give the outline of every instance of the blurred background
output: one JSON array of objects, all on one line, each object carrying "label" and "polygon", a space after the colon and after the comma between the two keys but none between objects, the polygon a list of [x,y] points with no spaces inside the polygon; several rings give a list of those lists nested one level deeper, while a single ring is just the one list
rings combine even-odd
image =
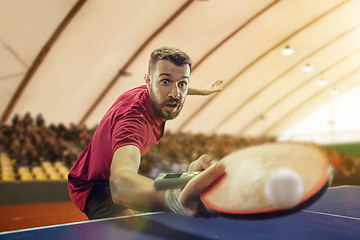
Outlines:
[{"label": "blurred background", "polygon": [[151,51],[161,46],[172,46],[182,49],[192,57],[193,65],[190,86],[196,88],[206,88],[219,79],[223,81],[223,91],[212,96],[188,96],[182,112],[177,119],[167,122],[164,138],[142,158],[140,173],[152,178],[163,172],[186,172],[188,163],[205,153],[221,158],[235,149],[268,142],[285,141],[301,141],[320,146],[328,156],[335,169],[334,185],[360,185],[360,62],[360,0],[251,0],[150,0],[109,0],[105,1],[87,0],[0,0],[0,184],[0,231],[86,220],[69,200],[66,183],[68,171],[89,141],[103,115],[118,96],[129,89],[143,84]]}]

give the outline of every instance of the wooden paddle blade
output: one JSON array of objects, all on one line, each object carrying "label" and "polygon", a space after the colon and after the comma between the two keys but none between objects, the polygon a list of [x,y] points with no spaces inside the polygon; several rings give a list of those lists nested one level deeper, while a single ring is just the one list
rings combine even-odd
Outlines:
[{"label": "wooden paddle blade", "polygon": [[301,178],[304,184],[304,195],[297,205],[291,209],[295,210],[305,206],[310,203],[327,188],[327,184],[329,177],[330,164],[326,156],[321,149],[313,145],[296,143],[271,143],[245,148],[232,153],[222,159],[225,166],[226,172],[223,177],[213,184],[201,194],[201,200],[207,207],[217,212],[224,214],[247,216],[257,214],[261,214],[286,212],[290,212],[290,209],[282,209],[273,205],[266,196],[265,191],[265,187],[266,181],[270,174],[279,169],[284,168],[290,169],[296,172]]}]

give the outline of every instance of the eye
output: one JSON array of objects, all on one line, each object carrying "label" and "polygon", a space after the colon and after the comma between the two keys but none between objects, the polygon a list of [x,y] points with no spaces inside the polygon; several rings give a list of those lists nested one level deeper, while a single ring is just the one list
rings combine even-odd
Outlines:
[{"label": "eye", "polygon": [[187,86],[187,82],[186,81],[183,81],[179,82],[178,86],[179,84],[179,87],[186,87]]},{"label": "eye", "polygon": [[165,85],[169,84],[170,81],[167,79],[163,79],[162,81],[161,79],[161,84]]}]

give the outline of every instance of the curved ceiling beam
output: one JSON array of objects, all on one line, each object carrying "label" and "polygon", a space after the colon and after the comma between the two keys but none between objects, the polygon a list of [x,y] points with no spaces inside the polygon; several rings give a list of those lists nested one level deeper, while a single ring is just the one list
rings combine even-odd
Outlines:
[{"label": "curved ceiling beam", "polygon": [[27,72],[13,96],[1,117],[0,122],[4,124],[6,122],[18,101],[24,91],[34,75],[41,65],[46,56],[53,46],[59,37],[63,32],[67,26],[85,3],[88,0],[78,0],[78,1],[64,19],[57,28],[53,34],[41,50],[31,66]]},{"label": "curved ceiling beam", "polygon": [[[303,82],[303,83],[296,88],[292,90],[286,94],[281,98],[269,106],[268,108],[258,115],[258,117],[254,118],[238,132],[238,135],[240,135],[253,125],[259,117],[260,116],[265,116],[266,118],[266,113],[270,111],[271,109],[275,107],[283,101],[288,97],[293,94],[299,89],[303,86],[307,84],[311,81],[318,77],[321,73],[322,72],[326,72],[333,68],[337,65],[354,55],[360,51],[360,48],[354,51],[346,56],[340,59],[328,67],[319,71],[320,73]],[[342,34],[328,44],[326,45],[328,45],[342,37],[354,31],[359,28],[359,26],[355,26],[357,27],[351,29],[351,30],[346,32]],[[327,46],[323,46],[321,49],[322,49]],[[307,57],[314,55],[312,54]],[[289,69],[292,70],[293,68]],[[291,111],[291,109],[288,110]],[[317,53],[320,49],[317,52],[316,50]]]},{"label": "curved ceiling beam", "polygon": [[[319,16],[314,19],[310,22],[294,32],[283,40],[271,48],[263,54],[249,64],[231,79],[231,83],[232,82],[243,74],[250,68],[271,52],[275,49],[285,44],[287,41],[295,36],[324,17],[337,9],[345,3],[347,2],[345,1],[336,6]],[[226,116],[223,121],[222,121],[212,129],[212,132],[216,131],[216,129],[227,122],[235,113],[239,111],[246,106],[246,105],[274,83],[275,83],[277,79],[278,79],[284,75],[305,59],[309,57],[314,54],[310,54],[301,60],[286,71],[271,81],[266,85],[260,89],[251,96],[233,111]]]},{"label": "curved ceiling beam", "polygon": [[357,67],[352,71],[339,79],[339,80],[335,82],[331,85],[322,89],[322,91],[319,91],[306,99],[306,100],[300,103],[290,111],[283,116],[280,120],[276,122],[268,128],[263,132],[263,136],[267,136],[271,131],[283,122],[287,120],[290,117],[303,106],[309,102],[310,102],[315,98],[326,91],[327,91],[334,85],[346,80],[347,79],[353,75],[360,71],[360,67]]},{"label": "curved ceiling beam", "polygon": [[[252,22],[262,14],[269,9],[278,2],[281,0],[275,0],[263,9],[261,10],[243,24],[234,31],[219,43],[207,53],[192,67],[192,71],[197,67],[203,63],[206,59],[223,45],[229,40],[233,37],[244,28]],[[230,83],[226,83],[225,87]]]},{"label": "curved ceiling beam", "polygon": [[[195,64],[192,70],[192,72],[200,65],[213,53],[228,41],[257,18],[268,10],[281,0],[275,0],[275,1],[271,3],[257,13],[247,21],[230,34],[223,40],[213,48],[199,60],[197,64]],[[181,124],[177,131],[181,131],[179,130],[182,129],[194,118],[209,104],[216,98],[216,94],[208,97],[208,101],[207,101],[199,107],[198,111],[195,113]],[[233,82],[236,78],[232,78],[231,80],[225,82],[223,86],[223,90],[224,89]]]},{"label": "curved ceiling beam", "polygon": [[16,58],[26,69],[29,67],[25,61],[25,60],[22,59],[16,52],[16,51],[9,46],[3,41],[1,40],[3,39],[0,39],[0,43]]},{"label": "curved ceiling beam", "polygon": [[80,121],[79,124],[80,125],[84,124],[88,118],[104,98],[110,90],[119,80],[121,76],[126,75],[127,69],[134,61],[147,46],[150,42],[154,39],[172,22],[186,9],[190,6],[191,3],[193,3],[193,0],[188,0],[168,19],[148,38],[144,41],[142,45],[138,48],[125,64],[115,75],[109,83],[104,89],[87,111]]}]

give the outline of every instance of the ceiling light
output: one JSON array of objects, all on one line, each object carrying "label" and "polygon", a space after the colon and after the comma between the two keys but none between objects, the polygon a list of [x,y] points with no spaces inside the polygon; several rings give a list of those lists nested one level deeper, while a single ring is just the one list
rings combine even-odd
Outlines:
[{"label": "ceiling light", "polygon": [[286,46],[285,47],[281,52],[283,55],[292,55],[294,52],[294,50],[289,47],[291,46],[288,45]]},{"label": "ceiling light", "polygon": [[313,67],[309,64],[306,64],[302,69],[303,72],[312,72],[313,71]]},{"label": "ceiling light", "polygon": [[318,81],[318,85],[321,86],[326,86],[327,85],[327,81],[325,81],[323,77]]},{"label": "ceiling light", "polygon": [[339,94],[339,91],[335,88],[334,87],[331,91],[331,95],[335,96]]}]

